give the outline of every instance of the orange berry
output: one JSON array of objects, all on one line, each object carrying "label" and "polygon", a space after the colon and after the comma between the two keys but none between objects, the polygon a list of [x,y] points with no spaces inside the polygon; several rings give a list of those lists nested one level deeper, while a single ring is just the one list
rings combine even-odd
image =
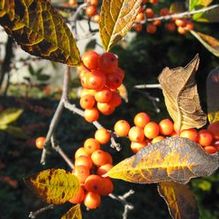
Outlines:
[{"label": "orange berry", "polygon": [[211,123],[208,127],[208,131],[212,133],[212,134],[216,140],[219,140],[219,121],[215,121],[217,122]]},{"label": "orange berry", "polygon": [[160,16],[165,16],[169,14],[169,9],[167,8],[163,8],[161,9],[160,10]]},{"label": "orange berry", "polygon": [[86,179],[84,185],[85,189],[89,192],[94,192],[99,194],[100,193],[100,189],[102,181],[102,179],[99,175],[91,174],[93,175],[89,175]]},{"label": "orange berry", "polygon": [[101,144],[105,144],[109,142],[111,138],[111,134],[108,130],[104,128],[99,128],[101,129],[96,130],[95,135],[95,139]]},{"label": "orange berry", "polygon": [[175,22],[176,26],[179,27],[185,27],[186,23],[186,20],[182,19],[176,19]]},{"label": "orange berry", "polygon": [[100,67],[102,70],[108,72],[106,73],[110,73],[118,67],[118,59],[113,53],[109,52],[106,52],[102,54],[100,58]]},{"label": "orange berry", "polygon": [[135,23],[134,25],[133,23],[132,29],[136,31],[137,32],[141,32],[143,28],[143,25],[139,23]]},{"label": "orange berry", "polygon": [[83,88],[80,93],[80,97],[82,97],[86,95],[90,95],[95,96],[96,92],[96,90]]},{"label": "orange berry", "polygon": [[97,173],[100,177],[101,176],[107,173],[113,166],[112,164],[108,163],[103,165],[99,167],[98,166]]},{"label": "orange berry", "polygon": [[213,135],[207,130],[200,130],[198,134],[198,143],[202,145],[203,146],[207,146],[211,145],[211,144],[213,140]]},{"label": "orange berry", "polygon": [[155,5],[156,4],[158,3],[158,0],[149,0],[150,3]]},{"label": "orange berry", "polygon": [[91,158],[87,156],[81,156],[77,158],[76,158],[75,162],[75,166],[84,166],[88,168],[89,169],[91,169],[93,164]]},{"label": "orange berry", "polygon": [[90,209],[95,209],[100,206],[101,202],[101,198],[99,194],[91,192],[89,192],[85,195],[84,204],[85,206]]},{"label": "orange berry", "polygon": [[88,17],[92,17],[92,16],[96,15],[97,11],[97,7],[94,5],[89,5],[89,7],[88,5],[85,11],[85,12]]},{"label": "orange berry", "polygon": [[130,128],[130,127],[129,123],[125,120],[120,120],[116,122],[114,126],[114,130],[117,136],[122,137],[124,137],[128,135]]},{"label": "orange berry", "polygon": [[147,138],[152,139],[158,136],[159,134],[160,129],[159,125],[155,122],[152,121],[152,122],[147,123],[145,127],[144,128],[144,134]]},{"label": "orange berry", "polygon": [[192,128],[190,129],[182,130],[180,133],[180,137],[188,138],[189,139],[195,142],[199,141],[198,140],[198,131],[197,133],[196,129]]},{"label": "orange berry", "polygon": [[154,144],[164,139],[166,139],[162,136],[158,136],[154,138],[151,142],[153,144]]},{"label": "orange berry", "polygon": [[110,102],[108,103],[102,103],[98,102],[97,105],[98,110],[103,114],[105,115],[109,115],[113,113],[115,109],[115,108]]},{"label": "orange berry", "polygon": [[166,22],[165,27],[168,31],[173,32],[176,30],[176,26],[175,23],[171,22],[168,23],[167,24]]},{"label": "orange berry", "polygon": [[110,104],[115,107],[119,107],[117,106],[121,105],[122,101],[122,99],[119,93],[115,91],[112,93],[112,97],[109,103]]},{"label": "orange berry", "polygon": [[143,142],[144,140],[144,132],[142,128],[136,126],[132,126],[134,127],[131,127],[129,131],[128,136],[130,140],[130,141],[137,142]]},{"label": "orange berry", "polygon": [[178,33],[183,35],[186,34],[187,31],[186,30],[184,27],[178,27],[177,29]]},{"label": "orange berry", "polygon": [[96,102],[94,96],[90,95],[84,95],[82,98],[81,96],[80,103],[81,108],[85,109],[89,109],[93,108]]},{"label": "orange berry", "polygon": [[217,151],[217,149],[213,146],[207,146],[205,147],[204,148],[204,149],[207,153],[212,154],[216,153]]},{"label": "orange berry", "polygon": [[187,22],[184,28],[186,28],[184,29],[188,31],[189,30],[193,30],[194,29],[194,25],[192,21],[187,21]]},{"label": "orange berry", "polygon": [[82,61],[85,66],[89,69],[91,70],[92,69],[97,69],[99,65],[100,57],[100,55],[94,51],[89,51],[85,52],[82,56]]},{"label": "orange berry", "polygon": [[92,70],[91,72],[86,74],[85,85],[86,83],[86,88],[91,89],[97,90],[101,90],[105,85],[106,81],[106,78],[103,72],[98,70]]},{"label": "orange berry", "polygon": [[100,19],[100,15],[98,14],[97,14],[93,16],[92,19],[94,22],[98,23]]},{"label": "orange berry", "polygon": [[91,156],[91,158],[93,162],[96,166],[100,166],[104,165],[108,163],[112,163],[112,158],[110,154],[104,151],[99,149],[99,150],[94,151]]},{"label": "orange berry", "polygon": [[46,138],[44,137],[38,137],[35,142],[36,147],[39,149],[43,149],[46,141]]},{"label": "orange berry", "polygon": [[87,2],[91,5],[93,5],[98,6],[99,0],[87,0]]},{"label": "orange berry", "polygon": [[72,197],[69,201],[70,203],[74,204],[78,204],[83,202],[85,197],[85,193],[83,188],[81,186],[77,194]]},{"label": "orange berry", "polygon": [[144,13],[143,12],[139,12],[136,17],[135,20],[135,22],[139,22],[144,21],[145,17]]},{"label": "orange berry", "polygon": [[107,103],[111,100],[112,96],[112,91],[107,88],[104,89],[96,92],[95,97],[96,101],[102,103]]},{"label": "orange berry", "polygon": [[140,142],[131,142],[131,146],[130,144],[131,150],[134,152],[132,153],[136,153],[146,146],[147,146],[149,142],[145,140],[146,141]]},{"label": "orange berry", "polygon": [[151,18],[154,17],[154,12],[152,8],[147,8],[146,7],[145,12],[147,18]]},{"label": "orange berry", "polygon": [[85,148],[83,147],[81,147],[77,149],[75,153],[75,159],[76,159],[81,156],[89,156],[89,154]]},{"label": "orange berry", "polygon": [[90,171],[88,167],[89,166],[77,165],[74,167],[73,173],[78,179],[81,184],[83,184],[88,176],[90,175]]},{"label": "orange berry", "polygon": [[84,145],[85,151],[89,154],[91,154],[95,151],[99,149],[100,149],[100,144],[96,139],[92,138],[88,138],[84,143]]},{"label": "orange berry", "polygon": [[99,117],[99,113],[97,109],[96,108],[92,108],[90,109],[85,109],[84,113],[84,117],[87,122],[92,122],[97,121]]},{"label": "orange berry", "polygon": [[147,123],[150,122],[150,118],[148,114],[143,112],[139,112],[141,113],[136,114],[134,118],[134,124],[139,127],[142,128],[144,128]]},{"label": "orange berry", "polygon": [[162,24],[160,20],[155,20],[155,22],[154,20],[152,24],[156,26],[161,26]]},{"label": "orange berry", "polygon": [[157,26],[156,26],[153,24],[148,24],[146,28],[147,33],[152,34],[154,34],[157,30]]},{"label": "orange berry", "polygon": [[171,135],[174,130],[174,126],[173,122],[169,119],[164,119],[162,120],[161,120],[159,124],[160,128],[160,133],[163,135]]},{"label": "orange berry", "polygon": [[112,182],[110,178],[106,177],[107,178],[102,178],[102,181],[99,193],[100,193],[100,195],[106,196],[113,192],[114,187]]},{"label": "orange berry", "polygon": [[122,79],[120,75],[116,73],[113,72],[113,73],[107,75],[106,78],[106,86],[111,89],[117,89],[122,83]]}]

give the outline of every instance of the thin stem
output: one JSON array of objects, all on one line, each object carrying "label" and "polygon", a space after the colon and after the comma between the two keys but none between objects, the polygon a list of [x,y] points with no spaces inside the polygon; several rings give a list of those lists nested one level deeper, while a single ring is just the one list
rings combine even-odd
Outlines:
[{"label": "thin stem", "polygon": [[54,205],[52,204],[49,205],[44,207],[34,212],[30,212],[29,217],[29,218],[34,219],[40,214],[50,209],[53,209],[54,207]]},{"label": "thin stem", "polygon": [[74,165],[71,160],[65,153],[59,145],[55,143],[55,140],[53,135],[51,138],[51,144],[53,149],[60,154],[61,158],[62,157],[72,170],[74,169]]},{"label": "thin stem", "polygon": [[42,152],[41,159],[41,164],[45,165],[46,160],[47,148],[49,144],[51,137],[55,131],[58,124],[60,120],[64,107],[64,102],[67,98],[68,90],[68,85],[69,79],[70,69],[68,66],[67,70],[64,75],[63,86],[62,96],[59,103],[54,115],[51,121],[48,132],[46,136],[46,142],[44,148]]},{"label": "thin stem", "polygon": [[217,3],[216,5],[208,6],[210,7],[205,7],[201,9],[189,11],[178,13],[173,14],[169,15],[162,16],[158,17],[152,18],[147,19],[146,21],[150,22],[158,20],[168,20],[176,18],[190,17],[190,16],[195,14],[202,13],[212,10],[218,7],[219,7],[219,6]]},{"label": "thin stem", "polygon": [[122,203],[122,205],[124,205],[123,219],[127,219],[128,215],[128,213],[129,211],[134,209],[134,206],[128,202],[127,201],[126,199],[130,196],[135,193],[134,190],[129,190],[128,192],[121,196],[117,196],[117,195],[111,193],[110,195],[109,193],[109,197]]},{"label": "thin stem", "polygon": [[141,85],[135,85],[134,88],[141,89],[161,89],[161,85],[159,84],[143,84]]}]

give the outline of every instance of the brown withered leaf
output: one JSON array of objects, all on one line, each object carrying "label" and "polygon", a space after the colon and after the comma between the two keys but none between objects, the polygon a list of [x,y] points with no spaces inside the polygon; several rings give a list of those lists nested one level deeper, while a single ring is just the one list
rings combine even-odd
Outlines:
[{"label": "brown withered leaf", "polygon": [[40,172],[33,176],[29,177],[26,181],[36,192],[40,197],[48,203],[51,204],[55,204],[57,205],[62,204],[66,202],[72,198],[79,190],[80,185],[78,180],[73,174],[62,169],[48,169]]},{"label": "brown withered leaf", "polygon": [[208,115],[208,119],[210,123],[212,123],[218,121],[219,121],[219,101],[216,100],[219,100],[219,67],[211,71],[207,79],[207,99]]},{"label": "brown withered leaf", "polygon": [[190,190],[188,185],[183,185],[178,183],[170,182],[163,182],[158,184],[158,191],[160,195],[165,201],[168,207],[170,214],[173,219],[198,219],[199,217],[199,213],[195,197],[192,191]]},{"label": "brown withered leaf", "polygon": [[5,0],[0,2],[0,25],[3,26],[7,33],[13,37],[17,43],[21,45],[22,49],[31,54],[37,56],[54,61],[64,63],[73,66],[80,64],[80,55],[74,38],[70,30],[62,17],[51,5],[50,1],[46,0]]},{"label": "brown withered leaf", "polygon": [[162,88],[163,94],[165,99],[165,103],[168,111],[175,124],[177,130],[193,128],[199,128],[205,125],[207,120],[205,113],[201,109],[199,97],[197,89],[197,85],[195,79],[195,74],[198,68],[199,64],[199,57],[197,54],[194,59],[185,67],[180,67],[172,69],[168,68],[169,67],[164,68],[158,78]]},{"label": "brown withered leaf", "polygon": [[176,137],[170,137],[172,138],[167,138],[157,143],[147,146],[141,150],[135,155],[122,161],[113,167],[106,175],[112,178],[121,179],[129,182],[145,184],[157,183],[162,182],[173,181],[179,183],[184,184],[188,183],[191,178],[211,175],[219,166],[219,152],[215,155],[210,155],[202,149],[202,147],[196,143],[186,138]]},{"label": "brown withered leaf", "polygon": [[124,37],[131,28],[135,20],[135,18],[140,8],[142,1],[143,0],[137,0],[133,1],[127,0],[103,0],[101,9],[99,26],[100,24],[100,35],[102,40],[103,46],[106,51],[109,51],[112,47],[113,46]]},{"label": "brown withered leaf", "polygon": [[82,215],[80,207],[80,204],[76,204],[78,205],[73,206],[68,212],[61,217],[61,219],[82,219]]}]

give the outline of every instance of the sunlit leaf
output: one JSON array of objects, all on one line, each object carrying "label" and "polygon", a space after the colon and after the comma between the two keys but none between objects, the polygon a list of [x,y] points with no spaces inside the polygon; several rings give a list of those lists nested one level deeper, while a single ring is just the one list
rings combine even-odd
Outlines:
[{"label": "sunlit leaf", "polygon": [[170,137],[172,138],[167,138],[157,143],[147,146],[141,150],[135,155],[122,161],[113,167],[107,174],[111,178],[121,179],[129,182],[145,184],[172,181],[179,183],[186,184],[192,178],[211,175],[219,166],[219,157],[218,153],[215,155],[210,155],[205,152],[200,145],[190,140],[185,138],[175,137]]},{"label": "sunlit leaf", "polygon": [[218,121],[219,121],[219,101],[215,101],[218,100],[219,100],[219,67],[211,71],[207,79],[207,97],[208,115],[208,119],[210,123],[212,123]]},{"label": "sunlit leaf", "polygon": [[184,185],[172,182],[163,182],[158,185],[158,190],[160,195],[165,201],[168,207],[170,214],[173,219],[197,219],[199,218],[199,214],[197,205],[194,194],[193,193],[189,188],[187,185]]},{"label": "sunlit leaf", "polygon": [[13,108],[9,108],[1,112],[0,113],[0,126],[7,125],[16,121],[21,115],[23,111],[24,110]]},{"label": "sunlit leaf", "polygon": [[139,11],[142,1],[143,0],[137,0],[133,1],[127,0],[103,0],[102,5],[100,16],[100,34],[105,51],[109,51],[113,45],[114,45],[123,38],[126,34],[131,28],[136,16]]},{"label": "sunlit leaf", "polygon": [[27,182],[36,192],[40,197],[48,203],[55,204],[62,204],[71,199],[79,190],[79,182],[77,178],[71,173],[69,171],[69,173],[62,169],[49,169],[40,172],[33,176],[28,178]]},{"label": "sunlit leaf", "polygon": [[206,49],[216,56],[219,57],[219,40],[213,37],[199,32],[191,31],[190,31],[193,36],[195,36]]},{"label": "sunlit leaf", "polygon": [[61,219],[82,219],[81,209],[80,208],[80,204],[76,204],[78,205],[73,206],[68,212],[61,217]]},{"label": "sunlit leaf", "polygon": [[194,14],[192,18],[193,18],[193,20],[200,22],[208,22],[210,23],[219,22],[219,6],[215,7],[214,9],[210,10],[200,13]]},{"label": "sunlit leaf", "polygon": [[127,104],[128,101],[128,92],[125,85],[123,84],[122,84],[118,87],[118,91],[121,97],[124,99]]},{"label": "sunlit leaf", "polygon": [[201,108],[200,103],[199,97],[197,89],[197,85],[195,79],[195,74],[198,68],[199,64],[199,57],[197,54],[194,59],[185,67],[180,67],[172,69],[168,68],[169,67],[164,68],[159,77],[159,81],[161,85],[165,100],[165,103],[168,111],[175,124],[177,130],[193,128],[199,128],[205,125],[207,118]]},{"label": "sunlit leaf", "polygon": [[73,66],[80,64],[80,55],[73,36],[71,32],[61,16],[52,6],[48,0],[11,0],[5,1],[0,6],[0,23],[4,28],[8,34],[10,34],[25,51],[33,55],[42,57],[53,61],[60,62]]},{"label": "sunlit leaf", "polygon": [[189,0],[189,9],[190,11],[194,9],[199,9],[207,6],[213,2],[213,0]]}]

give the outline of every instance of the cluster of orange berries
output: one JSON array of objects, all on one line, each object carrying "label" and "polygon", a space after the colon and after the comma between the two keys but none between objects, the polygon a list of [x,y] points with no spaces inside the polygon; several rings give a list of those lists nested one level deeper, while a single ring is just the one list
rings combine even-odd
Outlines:
[{"label": "cluster of orange berries", "polygon": [[107,152],[101,149],[101,145],[110,142],[111,135],[109,131],[103,128],[96,130],[94,138],[88,138],[84,143],[83,147],[78,148],[74,155],[75,157],[74,167],[73,174],[78,178],[81,185],[78,194],[68,201],[74,204],[81,203],[83,202],[86,207],[90,209],[94,209],[98,207],[101,203],[101,196],[106,196],[112,193],[114,187],[111,179],[107,177],[102,176],[107,173],[112,167],[112,156]]},{"label": "cluster of orange berries", "polygon": [[[135,24],[133,25],[133,29],[137,32],[141,32],[143,29],[144,24],[147,19],[154,18],[157,16],[152,8],[147,6],[146,3],[153,3],[146,0],[145,2],[144,0],[142,6],[137,15],[135,20]],[[195,27],[194,26],[191,20],[183,18],[179,18],[175,19],[171,19],[170,21],[166,22],[165,23],[165,27],[168,31],[173,32],[178,31],[178,33],[182,34],[186,34],[187,31],[191,30]],[[155,20],[151,22],[147,22],[146,28],[146,32],[152,34],[156,33],[159,26],[163,25],[162,24],[161,20]],[[159,12],[159,16],[166,16],[171,15],[171,13],[168,8],[161,8]],[[157,3],[156,0],[155,3]]]},{"label": "cluster of orange berries", "polygon": [[122,100],[120,95],[117,89],[121,86],[124,78],[124,72],[118,65],[118,59],[113,53],[107,52],[100,55],[94,51],[88,51],[82,56],[82,60],[83,64],[78,68],[79,72],[79,77],[83,88],[81,92],[80,106],[84,109],[84,117],[86,121],[91,122],[98,120],[99,116],[99,112],[105,115],[109,115],[113,113],[116,108],[121,104]]},{"label": "cluster of orange berries", "polygon": [[211,154],[216,153],[219,149],[219,122],[213,123],[208,126],[208,129],[203,129],[198,131],[192,128],[178,132],[174,131],[174,123],[169,119],[163,119],[158,123],[151,121],[149,115],[144,112],[139,112],[134,118],[134,126],[131,127],[129,123],[125,120],[120,120],[115,123],[114,127],[114,131],[117,136],[122,137],[128,137],[131,142],[130,146],[133,152],[136,153],[141,149],[151,143],[156,143],[162,140],[168,136],[178,136],[188,138],[193,141],[200,144],[204,149],[206,151]]}]

